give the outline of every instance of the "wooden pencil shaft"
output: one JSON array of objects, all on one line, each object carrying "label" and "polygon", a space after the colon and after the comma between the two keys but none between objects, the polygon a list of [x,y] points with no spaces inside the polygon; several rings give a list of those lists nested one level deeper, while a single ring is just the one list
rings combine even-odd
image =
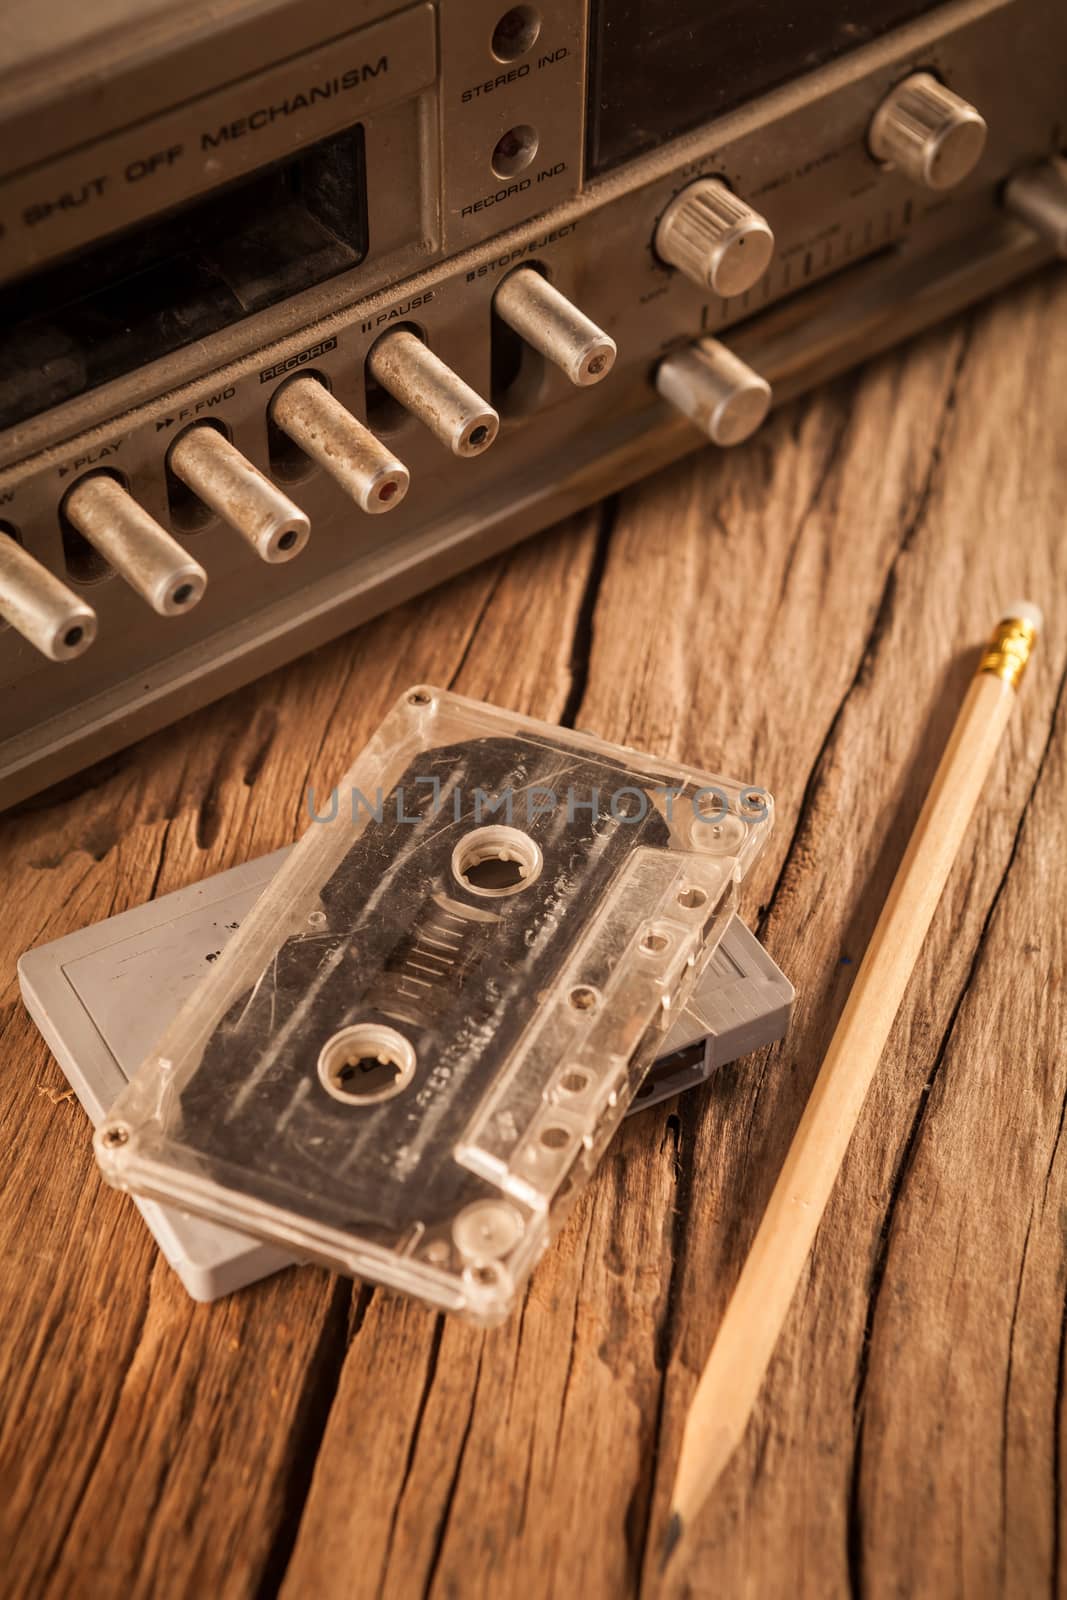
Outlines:
[{"label": "wooden pencil shaft", "polygon": [[980,796],[1015,698],[1015,688],[991,672],[982,672],[972,682],[823,1063],[700,1380],[686,1421],[673,1505],[685,1523],[698,1509],[743,1435],[848,1144],[961,841]]}]

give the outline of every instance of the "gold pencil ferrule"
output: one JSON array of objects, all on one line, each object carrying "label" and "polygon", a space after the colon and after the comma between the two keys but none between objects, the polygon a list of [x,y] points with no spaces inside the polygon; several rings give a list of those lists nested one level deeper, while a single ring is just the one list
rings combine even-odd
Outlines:
[{"label": "gold pencil ferrule", "polygon": [[980,673],[992,673],[1017,689],[1022,679],[1029,658],[1038,636],[1036,627],[1028,620],[1017,618],[1005,618],[998,624],[983,655],[978,669]]}]

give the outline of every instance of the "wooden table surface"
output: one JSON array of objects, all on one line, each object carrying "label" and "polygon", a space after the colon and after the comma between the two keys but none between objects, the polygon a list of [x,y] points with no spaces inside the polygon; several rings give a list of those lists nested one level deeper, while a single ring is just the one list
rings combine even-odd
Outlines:
[{"label": "wooden table surface", "polygon": [[[1067,559],[1067,278],[1052,271],[778,414],[746,448],[702,454],[154,737],[0,821],[2,1060],[2,1482],[8,1594],[38,1596],[618,1596],[1030,1596],[1067,1590],[1064,1391],[1067,1186],[1065,1007]],[[128,1200],[98,1180],[86,1121],[20,1004],[14,963],[21,951],[284,844],[301,832],[307,784],[325,794],[398,692],[419,679],[769,786],[780,822],[746,898],[749,916],[799,992],[787,1041],[723,1071],[712,1085],[628,1122],[509,1324],[488,1334],[316,1268],[292,1269],[211,1307],[189,1301]],[[1043,603],[1050,624],[876,1079],[745,1441],[667,1583],[658,1578],[658,1552],[687,1401],[989,625],[1001,603],[1025,594]]]}]

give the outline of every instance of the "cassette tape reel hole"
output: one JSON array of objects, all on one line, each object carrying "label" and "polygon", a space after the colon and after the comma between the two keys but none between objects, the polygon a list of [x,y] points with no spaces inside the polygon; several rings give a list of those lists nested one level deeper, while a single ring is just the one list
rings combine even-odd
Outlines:
[{"label": "cassette tape reel hole", "polygon": [[456,845],[452,858],[452,871],[458,882],[469,892],[481,897],[498,898],[515,894],[530,886],[540,875],[543,865],[542,851],[532,838],[518,829],[503,824],[475,829]]},{"label": "cassette tape reel hole", "polygon": [[708,897],[704,889],[694,886],[685,886],[679,893],[677,897],[678,903],[683,908],[693,910],[699,909],[705,905]]},{"label": "cassette tape reel hole", "polygon": [[351,1105],[377,1104],[398,1095],[411,1083],[417,1064],[416,1054],[410,1042],[394,1029],[375,1023],[362,1023],[342,1029],[323,1046],[318,1059],[318,1075],[323,1086],[333,1098]]}]

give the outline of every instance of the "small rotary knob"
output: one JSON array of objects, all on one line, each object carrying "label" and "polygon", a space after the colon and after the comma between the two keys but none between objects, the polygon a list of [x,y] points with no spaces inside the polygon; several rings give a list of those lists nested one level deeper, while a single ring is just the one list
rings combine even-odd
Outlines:
[{"label": "small rotary knob", "polygon": [[745,293],[761,278],[773,255],[774,235],[765,219],[718,179],[701,179],[688,186],[671,202],[658,223],[654,249],[663,261],[680,269],[697,284],[726,299]]},{"label": "small rotary knob", "polygon": [[722,446],[738,444],[752,435],[764,421],[771,403],[772,391],[768,382],[725,346],[714,338],[705,338],[666,357],[659,366],[655,379],[658,392],[701,429],[713,443]]},{"label": "small rotary knob", "polygon": [[929,73],[919,71],[895,86],[874,115],[869,132],[869,148],[877,161],[898,169],[918,184],[933,190],[951,189],[969,175],[983,153],[988,126],[976,108],[950,90]]}]

